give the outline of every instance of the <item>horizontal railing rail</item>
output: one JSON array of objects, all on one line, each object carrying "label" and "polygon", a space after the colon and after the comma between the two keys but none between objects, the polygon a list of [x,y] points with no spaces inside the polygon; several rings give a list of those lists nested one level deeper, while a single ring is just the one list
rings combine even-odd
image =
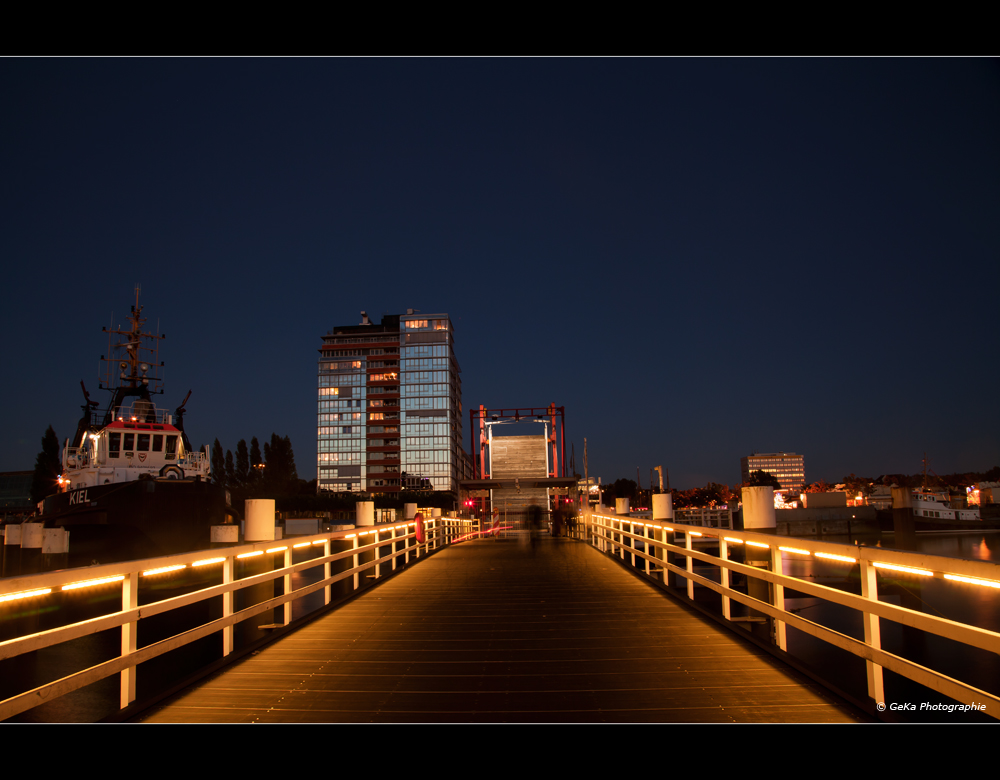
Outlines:
[{"label": "horizontal railing rail", "polygon": [[[693,601],[696,584],[713,590],[722,596],[722,618],[732,621],[731,601],[736,601],[775,621],[773,643],[787,652],[786,624],[866,660],[868,695],[880,709],[885,701],[882,669],[887,669],[959,702],[964,706],[1000,719],[1000,697],[882,649],[880,620],[885,619],[993,653],[1000,653],[1000,633],[878,600],[877,571],[923,578],[936,578],[964,585],[1000,589],[1000,565],[991,562],[956,559],[941,556],[788,537],[756,532],[685,525],[669,521],[644,522],[633,518],[593,514],[590,525],[590,540],[596,547],[625,563],[628,555],[632,565],[650,575],[673,573],[685,579],[687,597]],[[861,613],[864,629],[864,642],[790,612],[784,608],[785,588],[831,602]],[[783,573],[786,559],[812,558],[860,566],[861,595]],[[771,589],[768,603],[731,587],[731,574],[738,574],[765,582]],[[729,559],[733,546],[758,551],[768,568]],[[694,561],[719,568],[719,582],[694,572]],[[718,544],[718,555],[694,549],[694,541],[699,538]],[[667,553],[685,558],[684,567],[668,562]],[[683,544],[671,543],[670,537],[684,536]]]},{"label": "horizontal railing rail", "polygon": [[[292,623],[292,602],[323,590],[325,606],[332,602],[332,585],[350,579],[353,592],[361,588],[361,576],[379,578],[402,562],[406,565],[436,550],[477,535],[469,519],[435,518],[424,521],[425,540],[418,542],[415,522],[362,526],[352,530],[331,532],[167,556],[158,558],[0,579],[0,618],[5,607],[28,602],[43,606],[42,601],[64,591],[121,584],[121,609],[112,613],[0,642],[0,661],[114,628],[122,629],[121,655],[102,663],[0,701],[0,721],[118,673],[121,677],[120,708],[124,708],[136,701],[135,674],[137,665],[210,635],[221,634],[223,658],[234,652],[234,629],[237,624],[283,606],[283,623],[271,627],[281,627]],[[136,645],[138,621],[222,596],[222,617],[141,648]],[[139,586],[146,580],[205,567],[221,567],[221,582],[177,596],[138,605]],[[234,610],[234,594],[242,590],[281,579],[284,593],[238,611]],[[236,578],[237,563],[262,556],[283,555],[280,567]],[[292,591],[293,574],[323,566],[320,580]],[[294,551],[321,545],[322,555],[293,564]],[[349,559],[351,567],[334,574],[331,565]],[[334,553],[331,548],[334,543],[347,544],[351,547]],[[387,547],[392,547],[389,554],[379,555]]]}]

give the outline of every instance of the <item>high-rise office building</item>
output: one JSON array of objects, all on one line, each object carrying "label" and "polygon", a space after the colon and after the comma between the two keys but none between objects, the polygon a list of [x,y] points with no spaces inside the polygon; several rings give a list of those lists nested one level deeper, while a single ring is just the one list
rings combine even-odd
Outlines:
[{"label": "high-rise office building", "polygon": [[799,490],[805,485],[804,468],[804,457],[795,453],[780,453],[754,453],[750,456],[741,458],[742,482],[748,481],[752,472],[759,470],[769,473],[778,479],[782,490]]},{"label": "high-rise office building", "polygon": [[464,475],[468,459],[462,449],[462,412],[460,368],[455,356],[453,327],[448,314],[422,314],[409,309],[405,315],[385,315],[377,325],[363,311],[361,324],[335,327],[323,338],[318,374],[318,491],[386,493],[404,490],[437,490],[458,493],[458,482]]}]

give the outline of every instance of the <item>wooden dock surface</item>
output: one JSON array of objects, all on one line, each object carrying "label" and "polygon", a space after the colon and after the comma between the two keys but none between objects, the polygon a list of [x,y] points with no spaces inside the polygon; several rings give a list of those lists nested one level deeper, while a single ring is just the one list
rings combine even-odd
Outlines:
[{"label": "wooden dock surface", "polygon": [[400,573],[353,600],[133,719],[133,723],[739,723],[864,722],[871,719],[750,643],[664,595],[588,545],[566,539],[543,538],[536,552],[516,541],[485,540],[455,545]]}]

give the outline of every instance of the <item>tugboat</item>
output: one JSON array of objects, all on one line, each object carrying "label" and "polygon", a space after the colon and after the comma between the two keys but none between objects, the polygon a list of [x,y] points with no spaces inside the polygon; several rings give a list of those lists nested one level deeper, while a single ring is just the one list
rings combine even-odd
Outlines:
[{"label": "tugboat", "polygon": [[162,362],[158,362],[159,342],[166,336],[145,331],[137,286],[135,304],[131,308],[127,329],[108,327],[109,353],[101,358],[103,368],[100,389],[109,390],[112,400],[102,412],[81,381],[84,396],[83,413],[73,438],[65,441],[57,492],[43,499],[40,519],[48,527],[65,527],[69,532],[69,561],[71,566],[129,560],[210,548],[212,526],[234,522],[228,491],[211,481],[209,450],[194,451],[184,430],[184,411],[190,392],[172,414],[156,407],[152,397],[163,393]]}]

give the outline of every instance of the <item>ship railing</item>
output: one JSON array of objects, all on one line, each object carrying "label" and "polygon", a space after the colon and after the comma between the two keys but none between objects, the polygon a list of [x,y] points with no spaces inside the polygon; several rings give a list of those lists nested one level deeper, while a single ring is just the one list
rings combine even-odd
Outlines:
[{"label": "ship railing", "polygon": [[[981,595],[983,589],[1000,599],[1000,564],[859,545],[841,544],[755,532],[685,525],[669,521],[649,521],[594,513],[589,520],[590,543],[620,562],[669,588],[671,579],[685,591],[688,600],[704,609],[707,600],[695,598],[695,587],[709,589],[721,596],[721,618],[733,624],[770,621],[770,643],[783,653],[788,652],[788,626],[865,660],[869,709],[883,711],[886,705],[883,669],[901,675],[961,704],[933,706],[973,709],[1000,720],[1000,697],[883,649],[881,639],[884,620],[965,645],[971,657],[987,652],[982,661],[993,665],[1000,650],[1000,633],[879,600],[878,576],[932,582],[957,590],[959,600],[971,600],[970,594]],[[785,608],[785,589],[847,608],[860,618],[863,630],[855,637],[807,619]],[[785,572],[799,568],[796,562],[810,560],[839,568],[844,578],[856,568],[860,571],[860,595]],[[733,601],[748,607],[748,615],[734,615]],[[744,579],[748,585],[734,588],[733,579]],[[964,672],[976,664],[958,665]],[[767,602],[748,594],[766,595]]]},{"label": "ship railing", "polygon": [[202,451],[188,451],[176,462],[180,467],[199,468],[207,465],[209,461],[208,455]]},{"label": "ship railing", "polygon": [[66,447],[66,468],[79,469],[85,468],[91,465],[91,454],[88,447]]},{"label": "ship railing", "polygon": [[[1,721],[117,674],[120,678],[120,708],[135,704],[138,665],[209,636],[218,637],[223,658],[243,648],[235,647],[236,625],[259,616],[280,615],[279,622],[259,628],[290,629],[313,614],[291,617],[294,602],[321,592],[323,604],[316,609],[330,609],[354,592],[376,585],[395,571],[422,561],[439,549],[477,536],[471,520],[445,517],[424,519],[424,541],[418,541],[414,522],[377,525],[167,556],[0,580],[0,623],[28,612],[52,611],[67,591],[81,591],[90,599],[105,599],[121,608],[108,614],[0,642],[0,661],[65,643],[111,629],[121,630],[121,653],[101,663],[0,701]],[[142,647],[136,642],[139,621],[179,610],[210,599],[221,600],[221,616]],[[191,572],[212,573],[215,583],[182,595],[156,600],[157,592],[170,587],[170,580]],[[272,582],[282,594],[236,611],[235,595],[244,590],[244,599],[253,600],[253,589]],[[293,590],[292,575],[310,571],[315,581]]]},{"label": "ship railing", "polygon": [[[171,417],[167,410],[157,408],[154,403],[141,400],[136,400],[129,404],[123,404],[114,409],[114,419],[129,422],[164,424],[170,424]],[[103,413],[100,419],[103,423]]]}]

